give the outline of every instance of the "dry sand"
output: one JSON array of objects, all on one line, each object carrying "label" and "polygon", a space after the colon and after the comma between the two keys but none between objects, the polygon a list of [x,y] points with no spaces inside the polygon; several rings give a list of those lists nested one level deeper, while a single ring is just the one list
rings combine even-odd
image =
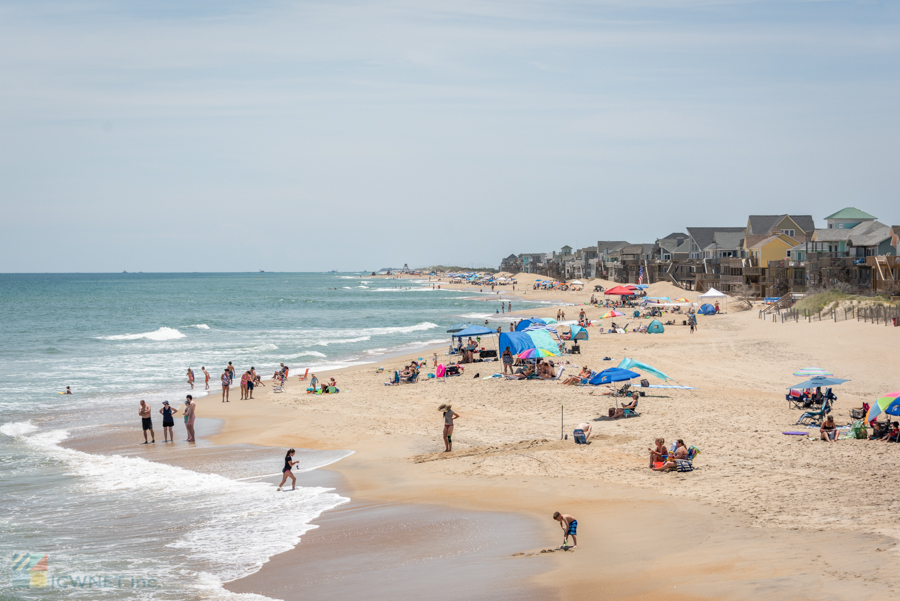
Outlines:
[{"label": "dry sand", "polygon": [[[852,440],[829,443],[781,433],[794,428],[799,412],[788,408],[784,396],[795,369],[815,364],[853,381],[835,389],[839,397],[834,412],[839,424],[848,422],[848,409],[897,388],[900,329],[856,322],[780,324],[759,320],[756,309],[700,319],[698,333],[691,335],[687,327],[671,325],[662,335],[601,335],[590,327],[591,339],[568,361],[600,371],[629,356],[654,366],[696,391],[653,390],[641,400],[640,417],[610,422],[604,417],[615,399],[590,394],[594,388],[564,386],[549,382],[472,378],[501,371],[499,363],[468,365],[464,376],[443,382],[423,379],[416,385],[384,386],[390,372],[409,358],[385,359],[385,374],[368,365],[336,372],[341,394],[312,396],[293,376],[284,395],[261,390],[255,400],[222,404],[216,395],[199,400],[199,414],[226,420],[215,442],[323,449],[355,449],[357,453],[330,467],[347,479],[350,495],[377,502],[437,504],[469,510],[524,513],[541,521],[546,550],[561,543],[559,527],[549,516],[557,509],[579,518],[579,549],[554,553],[551,571],[535,576],[533,582],[563,599],[687,599],[700,598],[871,599],[894,598],[893,572],[886,566],[896,560],[894,543],[900,532],[893,518],[897,495],[893,480],[898,445]],[[657,435],[702,449],[692,474],[657,473],[647,470],[647,448]],[[453,453],[442,453],[439,405],[449,402],[461,417],[456,428]],[[582,447],[560,439],[560,405],[565,407],[564,431],[570,434],[579,422],[593,420],[593,445]],[[583,293],[517,291],[532,299],[583,302],[589,298],[595,281],[588,281]],[[652,284],[649,295],[697,297],[668,283]],[[542,548],[522,549],[514,560],[530,562]],[[556,315],[556,306],[524,310],[525,315]],[[588,317],[596,318],[601,310],[586,306]]]}]

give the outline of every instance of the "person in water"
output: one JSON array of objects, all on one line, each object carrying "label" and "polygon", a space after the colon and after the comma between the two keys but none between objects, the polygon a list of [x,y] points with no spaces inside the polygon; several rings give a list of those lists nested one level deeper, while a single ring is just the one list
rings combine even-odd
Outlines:
[{"label": "person in water", "polygon": [[298,464],[292,458],[296,451],[292,448],[286,452],[284,466],[282,471],[283,475],[282,481],[279,485],[277,490],[281,491],[283,486],[289,477],[292,481],[292,490],[296,489],[296,479],[291,470],[292,470],[293,465]]},{"label": "person in water", "polygon": [[192,395],[187,395],[184,410],[184,421],[188,437],[185,441],[189,442],[195,442],[194,425],[196,406],[192,399]]},{"label": "person in water", "polygon": [[66,386],[66,390],[64,394],[68,395],[72,395],[73,393],[70,388],[70,386]]},{"label": "person in water", "polygon": [[174,414],[178,412],[178,409],[171,408],[168,401],[163,401],[163,406],[159,411],[163,418],[164,442],[169,442],[170,438],[173,443],[174,441],[174,436],[172,428],[174,427],[174,420],[173,418]]},{"label": "person in water", "polygon": [[439,407],[439,411],[442,411],[444,419],[444,423],[443,436],[445,444],[445,452],[452,452],[452,435],[454,427],[454,419],[458,419],[460,416],[453,411],[450,404],[443,404]]},{"label": "person in water", "polygon": [[145,440],[144,444],[148,444],[147,435],[148,429],[152,438],[151,443],[155,443],[155,435],[153,431],[150,406],[142,399],[140,402],[139,415],[141,416],[143,433]]},{"label": "person in water", "polygon": [[206,369],[204,365],[201,369],[204,374],[205,378],[205,389],[207,390],[209,389],[209,385],[210,375]]},{"label": "person in water", "polygon": [[195,388],[194,387],[194,374],[192,369],[188,367],[187,372],[187,376],[188,380],[187,381],[190,385],[191,389]]}]

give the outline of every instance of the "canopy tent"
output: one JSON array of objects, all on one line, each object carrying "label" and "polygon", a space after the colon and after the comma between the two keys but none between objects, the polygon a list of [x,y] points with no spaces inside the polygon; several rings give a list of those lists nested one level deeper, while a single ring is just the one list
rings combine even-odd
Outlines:
[{"label": "canopy tent", "polygon": [[547,324],[558,324],[557,320],[552,318],[542,318],[543,322]]},{"label": "canopy tent", "polygon": [[697,312],[703,315],[715,315],[716,311],[714,306],[708,303],[703,304]]},{"label": "canopy tent", "polygon": [[639,377],[639,374],[624,369],[614,368],[609,368],[595,375],[589,380],[589,384],[594,385],[606,384],[608,383],[629,380]]},{"label": "canopy tent", "polygon": [[637,361],[631,358],[624,358],[618,366],[619,369],[627,370],[636,369],[650,374],[664,381],[668,381],[670,379],[667,375],[653,367],[639,361]]},{"label": "canopy tent", "polygon": [[699,295],[698,301],[703,302],[714,302],[720,299],[724,299],[727,309],[727,295],[721,292],[714,288],[710,288],[703,294]]},{"label": "canopy tent", "polygon": [[537,324],[533,324],[522,331],[529,332],[541,330],[546,331],[553,334],[557,339],[557,340],[561,340],[556,329],[549,325]]},{"label": "canopy tent", "polygon": [[658,320],[654,319],[649,325],[647,329],[647,333],[651,333],[653,334],[660,333],[664,333],[665,330],[663,324]]},{"label": "canopy tent", "polygon": [[506,332],[500,334],[498,346],[502,353],[508,345],[512,354],[517,355],[530,348],[541,348],[552,352],[557,355],[559,351],[558,343],[554,342],[550,334],[547,330],[536,330],[527,332]]},{"label": "canopy tent", "polygon": [[635,295],[635,290],[631,289],[621,286],[617,286],[603,292],[606,295],[611,295],[630,296]]},{"label": "canopy tent", "polygon": [[471,326],[471,324],[465,323],[458,323],[450,327],[447,331],[449,333],[453,333],[458,332],[467,328]]},{"label": "canopy tent", "polygon": [[637,288],[641,290],[644,290],[649,288],[649,286],[645,284],[637,284],[636,287]]},{"label": "canopy tent", "polygon": [[570,340],[588,340],[589,338],[588,333],[586,329],[580,326],[573,325],[570,328]]},{"label": "canopy tent", "polygon": [[458,338],[473,337],[491,335],[497,335],[497,331],[480,325],[472,325],[460,331],[453,333],[452,338]]},{"label": "canopy tent", "polygon": [[545,325],[546,323],[543,319],[537,318],[533,318],[529,319],[524,319],[519,322],[516,326],[515,331],[523,331],[530,326],[534,324]]},{"label": "canopy tent", "polygon": [[574,285],[579,285],[583,286],[584,284],[583,282],[576,280],[571,281],[573,282],[569,282],[569,284]]}]

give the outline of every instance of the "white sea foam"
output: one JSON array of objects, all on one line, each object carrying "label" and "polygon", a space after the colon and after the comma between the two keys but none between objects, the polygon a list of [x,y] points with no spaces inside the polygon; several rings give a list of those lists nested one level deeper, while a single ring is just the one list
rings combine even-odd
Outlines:
[{"label": "white sea foam", "polygon": [[184,534],[167,546],[183,550],[191,559],[209,566],[215,581],[227,582],[255,573],[271,556],[291,549],[299,542],[301,535],[314,527],[309,523],[323,512],[349,500],[324,488],[302,487],[291,493],[277,493],[272,483],[236,481],[216,474],[201,473],[136,457],[113,455],[94,455],[58,446],[68,435],[63,429],[35,434],[25,439],[31,446],[61,461],[69,474],[83,479],[81,487],[86,496],[119,494],[146,503],[177,503],[194,507],[196,520]]},{"label": "white sea foam", "polygon": [[194,324],[187,327],[191,327],[199,329],[209,330],[210,328],[208,325],[204,324]]},{"label": "white sea foam", "polygon": [[13,438],[18,438],[37,431],[39,429],[30,420],[25,422],[9,422],[0,426],[0,433]]},{"label": "white sea foam", "polygon": [[493,313],[466,313],[459,316],[468,319],[487,319],[496,315]]},{"label": "white sea foam", "polygon": [[408,333],[431,330],[440,326],[431,322],[423,322],[410,326],[385,327],[377,328],[368,328],[360,330],[360,333],[364,333],[370,335],[383,335],[403,333]]},{"label": "white sea foam", "polygon": [[370,340],[371,336],[364,336],[355,338],[341,339],[329,340],[321,341],[315,344],[322,346],[327,346],[331,344],[341,344],[357,342],[361,342]]},{"label": "white sea foam", "polygon": [[293,359],[301,357],[308,356],[324,358],[328,356],[320,352],[314,351],[300,351],[302,352],[295,353],[284,357],[285,360],[289,359]]},{"label": "white sea foam", "polygon": [[164,341],[184,338],[187,336],[176,329],[167,327],[162,327],[152,332],[148,332],[136,334],[131,334],[115,335],[100,337],[97,339],[114,341],[123,340],[132,340],[145,339],[157,341]]}]

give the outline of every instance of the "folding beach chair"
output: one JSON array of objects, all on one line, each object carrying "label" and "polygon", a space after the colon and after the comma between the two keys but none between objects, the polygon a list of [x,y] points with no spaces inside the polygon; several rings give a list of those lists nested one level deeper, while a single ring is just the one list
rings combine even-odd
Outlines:
[{"label": "folding beach chair", "polygon": [[392,379],[390,381],[386,382],[385,381],[385,385],[399,385],[401,382],[400,376],[400,372],[398,371],[394,371],[394,375]]},{"label": "folding beach chair", "polygon": [[400,380],[400,384],[403,384],[416,383],[419,373],[415,372],[412,374],[407,378],[405,378]]},{"label": "folding beach chair", "polygon": [[280,393],[284,392],[284,378],[285,377],[281,376],[274,380],[273,381],[273,387],[272,389],[273,393]]},{"label": "folding beach chair", "polygon": [[803,413],[795,425],[819,426],[822,422],[827,414],[831,412],[831,406],[829,401],[825,400],[820,409]]},{"label": "folding beach chair", "polygon": [[626,383],[620,388],[614,391],[616,392],[612,395],[616,397],[629,395],[630,393],[631,383]]},{"label": "folding beach chair", "polygon": [[304,374],[299,376],[298,377],[300,381],[304,381],[307,380],[309,373],[309,368],[307,368]]}]

